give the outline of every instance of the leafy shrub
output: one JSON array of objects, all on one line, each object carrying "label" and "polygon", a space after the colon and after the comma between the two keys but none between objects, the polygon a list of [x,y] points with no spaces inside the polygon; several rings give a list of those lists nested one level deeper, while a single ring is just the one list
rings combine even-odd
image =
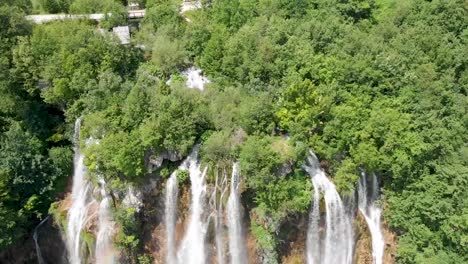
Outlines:
[{"label": "leafy shrub", "polygon": [[185,170],[178,170],[177,173],[177,177],[178,183],[182,185],[183,184],[184,184],[188,181],[189,177],[189,171]]}]

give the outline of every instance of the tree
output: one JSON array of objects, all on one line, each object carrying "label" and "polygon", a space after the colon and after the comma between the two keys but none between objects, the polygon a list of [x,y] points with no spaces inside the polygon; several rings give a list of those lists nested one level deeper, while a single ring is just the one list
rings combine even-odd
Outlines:
[{"label": "tree", "polygon": [[70,173],[71,165],[71,151],[68,149],[52,149],[50,153],[50,158],[45,151],[42,142],[21,127],[19,123],[13,123],[8,131],[4,133],[1,139],[0,158],[0,190],[1,196],[0,217],[6,221],[1,223],[6,227],[1,232],[0,247],[4,248],[21,239],[34,225],[37,221],[45,216],[48,211],[48,207],[53,200],[60,182],[62,182],[62,187],[65,178]]}]

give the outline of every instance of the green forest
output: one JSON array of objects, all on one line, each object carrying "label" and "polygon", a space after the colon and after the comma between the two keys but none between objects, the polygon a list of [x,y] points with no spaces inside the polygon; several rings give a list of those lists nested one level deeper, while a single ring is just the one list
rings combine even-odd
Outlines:
[{"label": "green forest", "polygon": [[[242,202],[250,214],[249,229],[257,241],[258,249],[280,263],[283,225],[297,216],[309,214],[313,192],[311,178],[301,169],[310,148],[321,160],[325,171],[343,195],[354,193],[361,170],[377,173],[382,186],[383,221],[397,237],[396,263],[453,264],[468,263],[468,1],[459,0],[203,0],[201,9],[180,13],[180,0],[143,0],[138,2],[147,12],[139,24],[131,26],[132,44],[122,46],[116,36],[97,31],[131,23],[126,15],[127,1],[63,0],[0,0],[0,251],[17,247],[30,236],[36,225],[49,214],[59,215],[57,205],[66,195],[73,170],[73,128],[76,119],[82,118],[81,146],[93,182],[97,182],[97,174],[103,175],[113,192],[144,183],[149,176],[166,180],[176,166],[169,162],[155,172],[148,172],[145,157],[170,151],[185,158],[198,143],[202,163],[209,165],[208,181],[214,181],[214,168],[229,168],[231,161],[239,161],[243,177]],[[118,201],[113,212],[121,228],[114,242],[127,257],[127,263],[152,263],[142,241],[136,213],[119,206]],[[86,19],[34,24],[25,15],[47,13],[100,13],[114,12],[99,24]],[[193,65],[198,66],[211,81],[203,91],[187,88],[181,71]],[[293,168],[284,175],[277,175],[284,163]],[[99,139],[99,144],[84,144],[87,138]],[[179,184],[187,184],[187,176],[180,173]]]}]

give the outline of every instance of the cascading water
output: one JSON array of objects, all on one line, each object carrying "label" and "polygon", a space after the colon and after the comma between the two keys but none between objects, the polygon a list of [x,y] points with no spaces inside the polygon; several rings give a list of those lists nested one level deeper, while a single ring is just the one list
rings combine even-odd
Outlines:
[{"label": "cascading water", "polygon": [[243,235],[242,224],[242,214],[240,204],[240,199],[238,190],[239,178],[239,167],[238,163],[233,163],[232,173],[230,195],[228,201],[227,207],[228,227],[229,249],[231,260],[231,264],[243,264],[247,262],[245,243]]},{"label": "cascading water", "polygon": [[166,184],[165,205],[165,218],[167,249],[166,264],[176,264],[175,252],[176,240],[175,233],[177,214],[178,193],[177,172],[178,171],[174,171],[170,177]]},{"label": "cascading water", "polygon": [[86,220],[87,208],[91,200],[91,186],[89,182],[86,178],[86,168],[84,164],[84,156],[80,153],[79,146],[79,138],[81,119],[77,119],[75,123],[75,130],[74,137],[75,145],[74,149],[75,153],[74,160],[74,165],[73,184],[71,196],[72,196],[72,202],[67,215],[67,230],[66,234],[67,240],[67,247],[69,254],[69,260],[71,264],[81,264],[82,262],[80,253],[81,243],[80,235]]},{"label": "cascading water", "polygon": [[36,227],[34,230],[33,237],[33,239],[35,243],[36,252],[38,263],[39,264],[43,264],[45,263],[43,259],[41,250],[39,245],[38,238],[38,233],[39,229],[49,218],[49,216],[48,216],[40,222]]},{"label": "cascading water", "polygon": [[[314,189],[313,207],[311,212],[306,244],[307,258],[307,263],[320,264],[345,264],[352,263],[353,255],[353,235],[351,221],[351,217],[347,214],[339,195],[334,184],[326,177],[325,173],[321,170],[319,162],[314,153],[310,152],[308,159],[308,165],[303,167],[311,176]],[[325,231],[321,225],[320,196],[321,192],[323,194],[325,207]]]},{"label": "cascading water", "polygon": [[217,167],[216,172],[215,183],[211,197],[210,202],[210,207],[212,208],[213,212],[211,216],[214,220],[215,243],[216,247],[217,263],[219,264],[223,264],[226,262],[225,257],[225,253],[224,232],[223,224],[224,220],[224,210],[223,206],[224,196],[227,190],[226,186],[227,182],[227,174],[225,169],[223,169],[222,176],[219,180],[219,171]]},{"label": "cascading water", "polygon": [[191,181],[191,199],[190,218],[187,230],[178,253],[178,263],[205,264],[206,260],[205,238],[207,230],[207,225],[208,221],[204,215],[206,201],[206,189],[205,178],[207,169],[201,170],[201,165],[195,157],[198,155],[196,149],[189,158],[188,164],[190,181]]},{"label": "cascading water", "polygon": [[359,181],[358,186],[358,206],[360,211],[364,217],[369,229],[371,235],[372,243],[372,248],[373,264],[382,264],[383,259],[384,247],[384,240],[381,228],[381,208],[375,203],[379,198],[379,191],[377,177],[373,173],[372,179],[372,183],[370,187],[370,193],[368,192],[367,179],[367,175],[362,171],[362,175]]},{"label": "cascading water", "polygon": [[115,262],[115,255],[112,244],[112,239],[114,228],[114,222],[113,222],[110,210],[110,203],[112,199],[110,195],[106,192],[106,183],[102,176],[99,179],[100,186],[100,190],[102,199],[99,206],[99,213],[98,230],[96,242],[96,264],[111,264]]}]

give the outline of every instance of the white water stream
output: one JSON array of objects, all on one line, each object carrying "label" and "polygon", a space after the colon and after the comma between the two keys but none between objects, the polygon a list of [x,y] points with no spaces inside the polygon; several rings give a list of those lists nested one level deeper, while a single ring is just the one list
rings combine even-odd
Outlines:
[{"label": "white water stream", "polygon": [[177,175],[179,171],[173,172],[166,184],[165,205],[165,218],[167,250],[166,263],[170,264],[183,263],[204,264],[206,260],[205,238],[207,230],[207,219],[204,213],[206,208],[206,186],[205,181],[206,169],[202,171],[198,159],[198,148],[196,147],[186,160],[180,165],[179,170],[188,170],[191,183],[191,201],[189,221],[186,232],[178,251],[176,249],[176,236],[175,232],[177,217],[178,189]]},{"label": "white water stream", "polygon": [[[307,263],[312,264],[351,264],[353,257],[353,245],[354,243],[351,220],[351,216],[347,213],[334,184],[326,177],[325,173],[321,170],[319,162],[314,153],[310,152],[308,159],[308,165],[303,167],[311,176],[314,189],[313,207],[310,216],[309,228],[307,236],[306,247]],[[325,215],[324,220],[320,209],[321,200],[322,194],[325,207]]]},{"label": "white water stream", "polygon": [[234,163],[232,170],[231,182],[230,195],[228,200],[227,209],[228,227],[229,249],[231,264],[242,264],[247,263],[246,248],[245,246],[246,242],[243,235],[242,224],[242,215],[240,203],[239,190],[238,191],[240,174],[239,171],[239,167],[238,163]]},{"label": "white water stream", "polygon": [[200,162],[192,156],[197,154],[196,150],[191,156],[188,163],[189,175],[191,183],[191,203],[189,221],[186,233],[182,241],[178,254],[178,263],[205,264],[206,262],[206,257],[205,238],[207,230],[207,226],[208,222],[204,214],[206,207],[206,187],[205,178],[207,169],[201,170]]},{"label": "white water stream", "polygon": [[115,263],[115,254],[113,246],[113,241],[112,239],[114,231],[114,224],[112,216],[110,210],[110,205],[112,198],[106,190],[106,182],[101,176],[99,179],[100,186],[100,190],[102,199],[99,206],[98,223],[98,231],[96,241],[96,264],[111,264]]},{"label": "white water stream", "polygon": [[372,255],[374,264],[382,264],[384,251],[384,241],[383,234],[381,228],[381,207],[377,205],[376,201],[379,199],[379,190],[377,178],[373,173],[371,181],[371,186],[368,186],[368,182],[367,175],[362,171],[362,175],[358,183],[358,206],[360,211],[364,217],[369,229],[371,235],[372,243]]},{"label": "white water stream", "polygon": [[215,183],[212,194],[211,193],[210,207],[213,211],[212,216],[214,220],[215,244],[217,259],[218,264],[226,264],[226,244],[224,240],[225,235],[224,224],[224,208],[223,204],[225,192],[227,191],[226,187],[227,181],[227,174],[224,168],[222,172],[221,179],[219,179],[219,172],[217,167],[216,172]]},{"label": "white water stream", "polygon": [[86,219],[88,205],[92,202],[91,195],[91,186],[86,176],[86,168],[84,164],[84,156],[80,153],[79,146],[79,136],[81,123],[81,119],[77,119],[75,123],[74,143],[75,145],[74,149],[75,153],[74,160],[74,165],[73,184],[71,196],[72,201],[67,216],[67,229],[66,233],[67,241],[67,247],[69,255],[69,260],[71,264],[80,264],[83,262],[81,258],[81,242],[80,235],[83,229]]},{"label": "white water stream", "polygon": [[175,232],[176,228],[178,200],[178,192],[177,171],[174,171],[171,175],[169,179],[166,184],[165,205],[165,215],[166,237],[167,249],[166,264],[176,264],[176,255],[175,257],[176,249],[176,236]]}]

